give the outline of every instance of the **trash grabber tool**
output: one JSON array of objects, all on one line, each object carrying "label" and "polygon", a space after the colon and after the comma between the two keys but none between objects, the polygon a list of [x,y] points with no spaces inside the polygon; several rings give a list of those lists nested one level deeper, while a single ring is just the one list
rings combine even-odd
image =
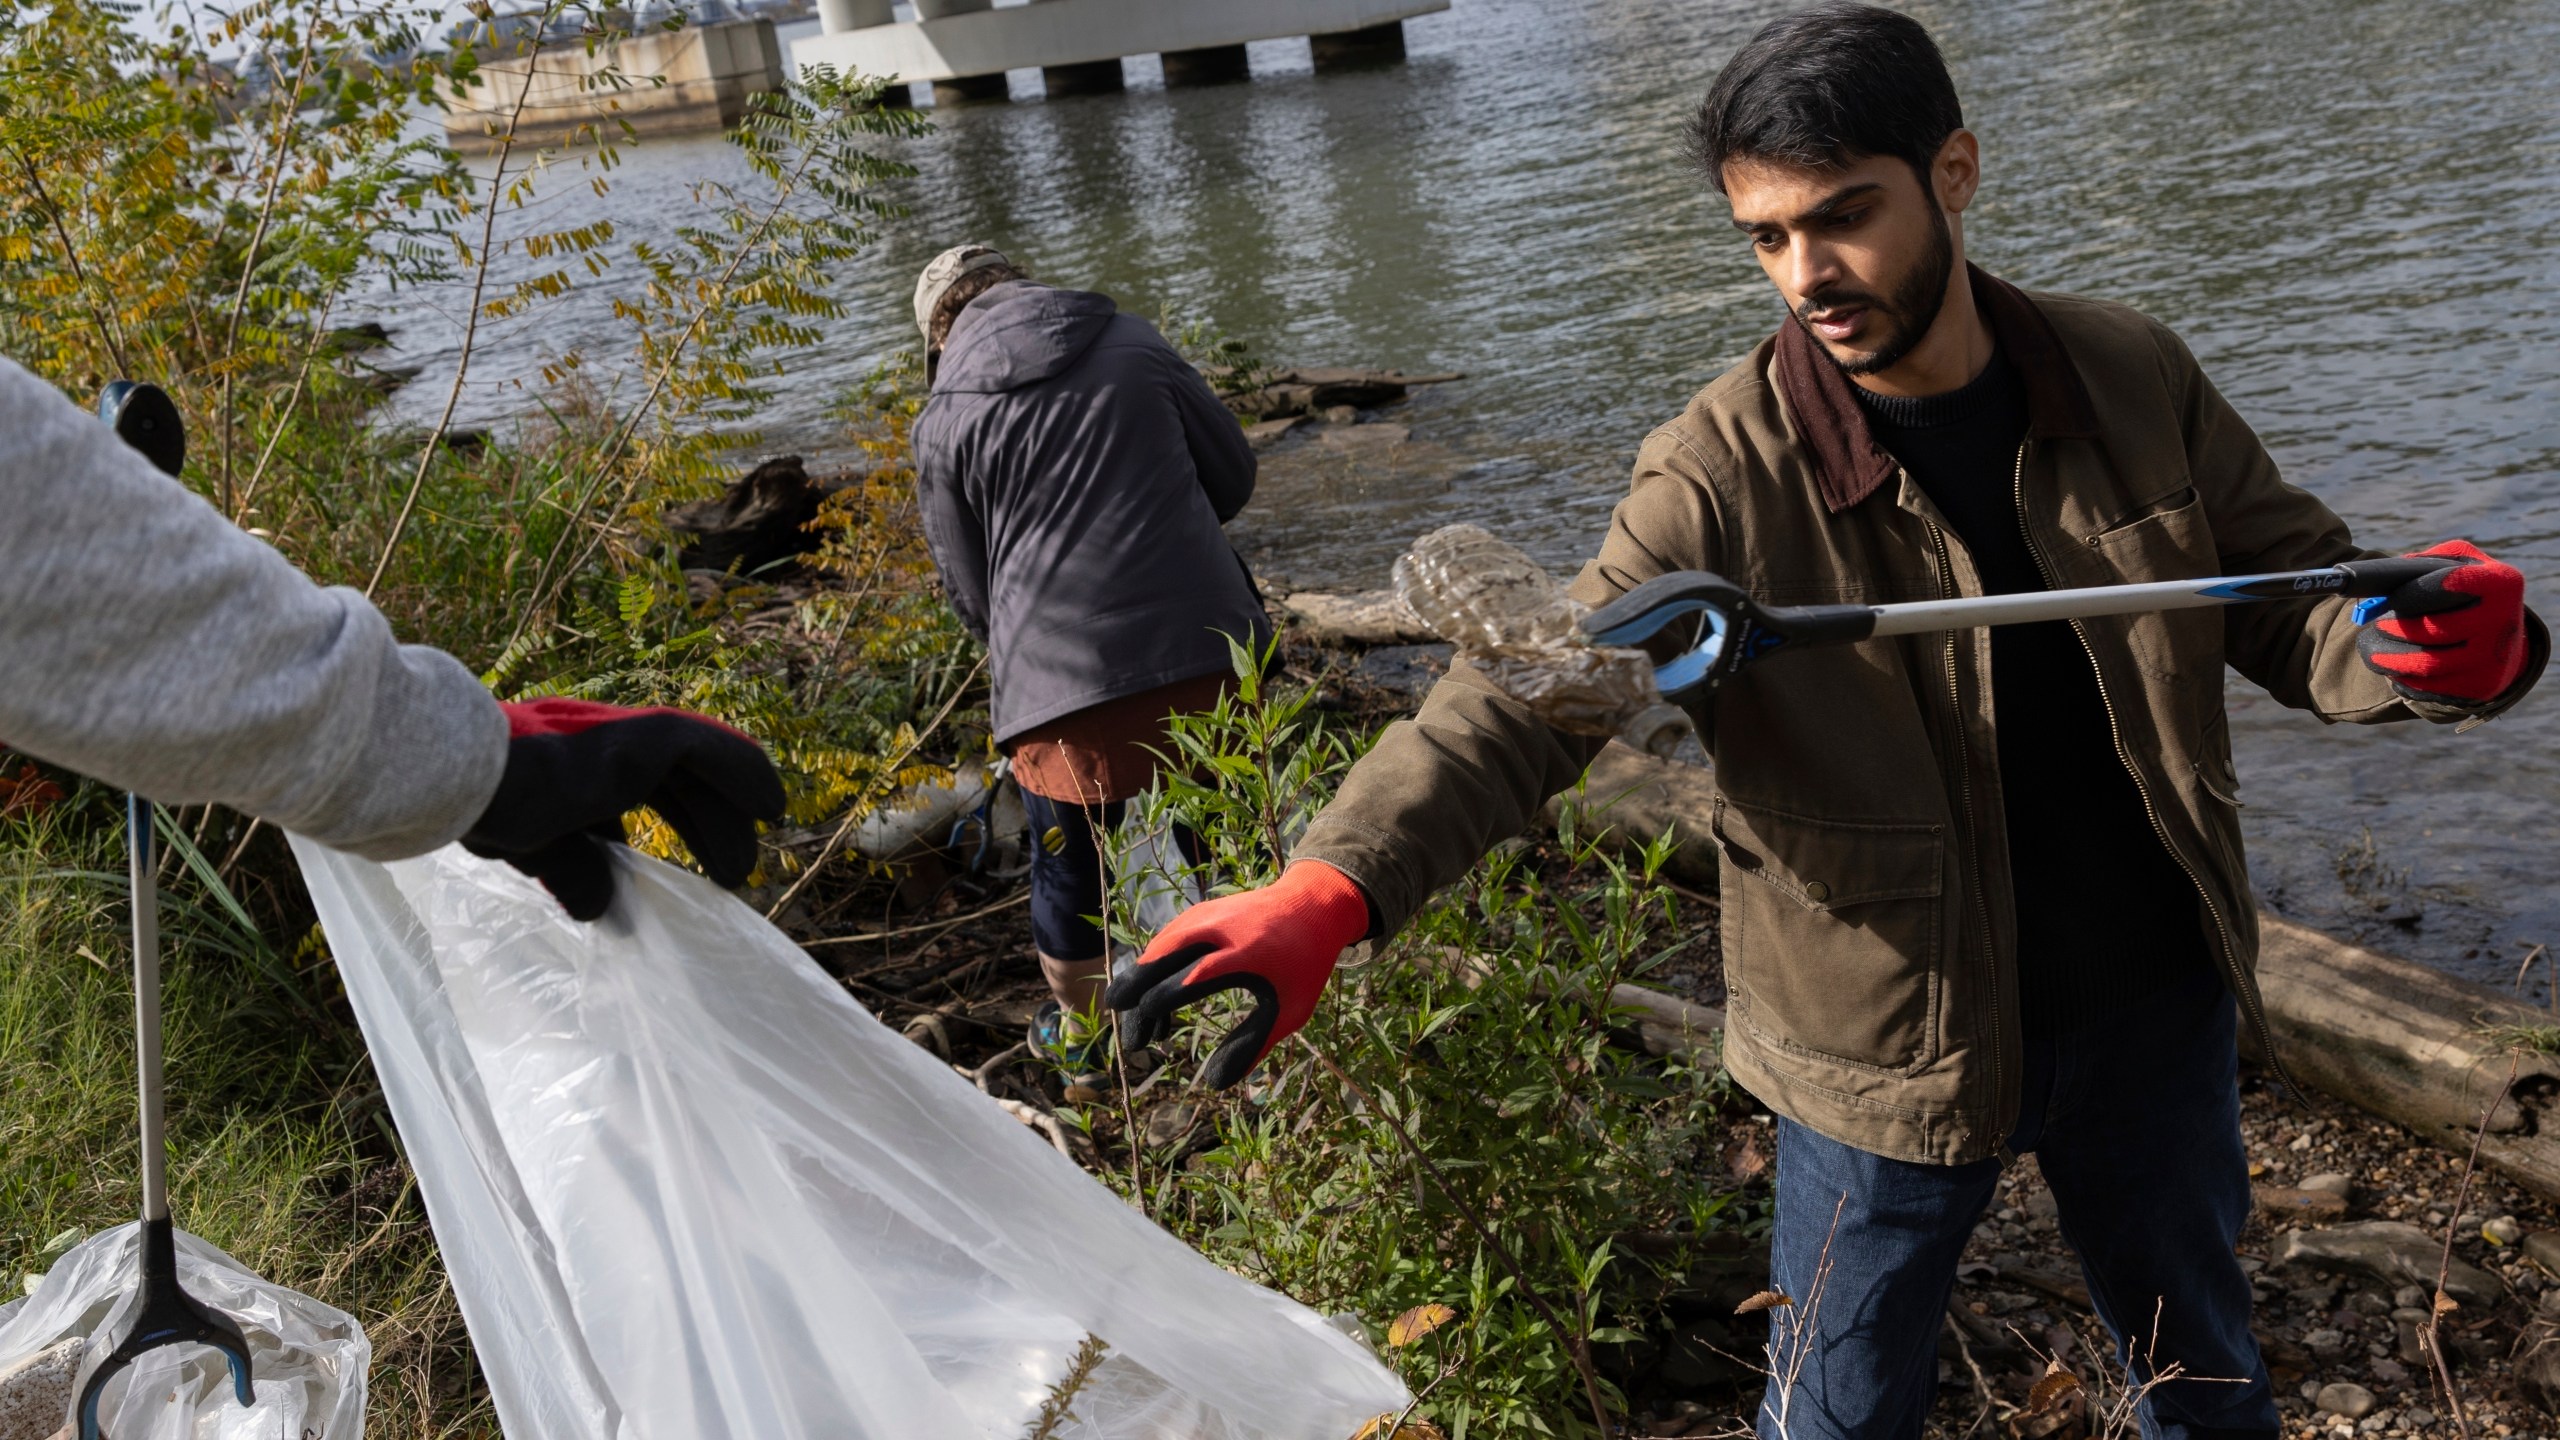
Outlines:
[{"label": "trash grabber tool", "polygon": [[1693,616],[1700,626],[1693,645],[1655,669],[1656,687],[1667,701],[1701,700],[1743,665],[1779,650],[1848,643],[1875,637],[2329,596],[2385,598],[2404,584],[2457,563],[2448,558],[2408,556],[2358,560],[2311,570],[1872,605],[1771,606],[1754,601],[1741,588],[1707,571],[1676,572],[1651,579],[1583,618],[1584,635],[1596,646],[1634,646]]},{"label": "trash grabber tool", "polygon": [[[244,1408],[254,1404],[251,1363],[245,1339],[233,1320],[191,1298],[180,1285],[175,1259],[173,1226],[167,1193],[162,1043],[153,806],[145,797],[127,795],[127,814],[142,1168],[138,1282],[118,1303],[104,1332],[110,1341],[89,1349],[74,1404],[78,1440],[99,1440],[98,1406],[106,1385],[146,1351],[181,1344],[206,1345],[225,1356],[235,1396]],[[101,417],[165,474],[178,475],[184,456],[183,426],[173,401],[155,385],[119,380],[107,387],[97,404]]]}]

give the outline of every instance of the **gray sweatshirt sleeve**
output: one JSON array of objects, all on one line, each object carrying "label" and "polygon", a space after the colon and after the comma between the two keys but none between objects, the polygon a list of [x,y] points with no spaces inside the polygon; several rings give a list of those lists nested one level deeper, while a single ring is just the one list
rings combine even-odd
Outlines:
[{"label": "gray sweatshirt sleeve", "polygon": [[455,839],[486,809],[506,761],[507,723],[495,700],[463,664],[435,649],[397,644],[384,617],[353,589],[318,587],[269,546],[242,532],[189,490],[157,472],[102,424],[19,365],[0,359],[0,662],[0,743],[165,803],[219,802],[341,850],[380,860],[421,853]]},{"label": "gray sweatshirt sleeve", "polygon": [[1167,349],[1171,381],[1187,442],[1202,487],[1221,525],[1231,521],[1244,509],[1255,490],[1258,461],[1237,417],[1221,402],[1201,374]]},{"label": "gray sweatshirt sleeve", "polygon": [[989,636],[990,582],[984,525],[962,490],[956,443],[922,416],[912,429],[918,508],[927,544],[942,580],[946,599],[971,635],[984,643]]}]

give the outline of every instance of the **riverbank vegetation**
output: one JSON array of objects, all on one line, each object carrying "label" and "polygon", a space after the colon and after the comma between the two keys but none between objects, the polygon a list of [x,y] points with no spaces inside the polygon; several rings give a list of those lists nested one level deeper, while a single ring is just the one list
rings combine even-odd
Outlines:
[{"label": "riverbank vegetation", "polygon": [[[567,188],[611,188],[619,134],[548,154],[505,143],[471,167],[416,126],[488,52],[429,53],[430,11],[286,0],[229,16],[65,3],[0,19],[0,349],[83,401],[119,375],[166,387],[188,420],[187,485],[320,580],[367,592],[405,637],[452,650],[507,696],[553,693],[704,709],[765,739],[787,772],[792,808],[749,895],[804,938],[857,937],[885,911],[957,904],[844,853],[845,818],[988,751],[979,653],[933,590],[903,456],[918,395],[913,364],[887,368],[838,407],[860,464],[819,481],[815,552],[761,573],[684,571],[665,513],[711,495],[760,447],[755,415],[842,312],[820,277],[863,252],[922,123],[871,83],[822,76],[763,104],[735,138],[746,180],[701,186],[672,243],[628,240],[607,220],[548,227],[544,201]],[[1249,1096],[1179,1099],[1189,1122],[1160,1145],[1027,1066],[1015,1080],[1076,1127],[1082,1156],[1170,1227],[1245,1274],[1361,1320],[1432,1396],[1418,1414],[1466,1435],[1587,1434],[1670,1287],[1685,1239],[1733,1224],[1699,1179],[1722,1092],[1711,1066],[1659,1062],[1621,1045],[1602,997],[1664,944],[1671,904],[1649,869],[1584,850],[1561,858],[1555,895],[1516,857],[1498,860],[1351,983]],[[281,838],[218,807],[163,811],[173,1169],[180,1221],[268,1276],[356,1313],[375,1341],[375,1433],[428,1437],[496,1428],[400,1145]],[[0,1274],[40,1272],[63,1234],[120,1224],[136,1207],[118,797],[76,777],[5,755],[0,780]],[[1310,710],[1304,679],[1279,681],[1185,731],[1208,779],[1163,797],[1211,838],[1219,884],[1267,879],[1287,818],[1317,803],[1366,731]],[[383,331],[350,320],[423,294],[458,302],[460,353],[425,429],[395,421]],[[606,295],[627,339],[620,353],[558,353],[532,375],[482,375],[481,336],[589,295]],[[466,385],[494,378],[521,389],[523,421],[483,431],[455,427]],[[829,962],[894,1019],[903,1011],[841,949]],[[1180,339],[1232,370],[1238,349],[1196,326]],[[634,842],[670,854],[673,837],[644,821]]]}]

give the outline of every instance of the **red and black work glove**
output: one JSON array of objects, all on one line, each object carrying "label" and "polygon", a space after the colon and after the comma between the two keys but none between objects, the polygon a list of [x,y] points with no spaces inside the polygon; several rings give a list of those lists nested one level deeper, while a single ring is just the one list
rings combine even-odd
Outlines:
[{"label": "red and black work glove", "polygon": [[644,806],[654,810],[673,828],[709,877],[726,888],[741,885],[756,866],[756,822],[779,820],[786,800],[780,778],[758,742],[722,723],[691,712],[665,708],[629,709],[583,700],[555,697],[502,704],[510,726],[508,758],[495,797],[461,841],[475,855],[504,861],[541,882],[572,917],[584,921],[602,916],[613,896],[613,870],[608,845],[624,842],[623,813]]},{"label": "red and black work glove", "polygon": [[2452,558],[2458,563],[2401,586],[2386,598],[2361,602],[2356,618],[2366,622],[2357,637],[2359,654],[2368,667],[2391,678],[2397,691],[2406,698],[2457,705],[2477,705],[2500,698],[2516,683],[2527,661],[2523,576],[2516,568],[2491,559],[2468,542],[2456,539],[2414,554]]},{"label": "red and black work glove", "polygon": [[1243,1079],[1277,1043],[1306,1024],[1344,949],[1365,937],[1371,924],[1365,892],[1343,873],[1317,861],[1290,864],[1278,881],[1261,889],[1212,899],[1185,910],[1156,935],[1137,963],[1112,981],[1104,999],[1113,1010],[1135,1012],[1128,1038],[1132,1045],[1149,1045],[1169,1032],[1176,1012],[1210,995],[1241,987],[1258,1002],[1210,1056],[1203,1079],[1221,1090]]}]

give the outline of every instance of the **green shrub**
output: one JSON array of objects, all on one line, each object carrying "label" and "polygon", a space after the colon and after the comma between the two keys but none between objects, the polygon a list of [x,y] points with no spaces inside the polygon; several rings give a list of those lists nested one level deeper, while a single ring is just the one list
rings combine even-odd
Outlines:
[{"label": "green shrub", "polygon": [[[1676,927],[1675,895],[1656,881],[1669,841],[1625,858],[1567,838],[1561,879],[1543,881],[1518,847],[1502,846],[1371,957],[1345,964],[1310,1024],[1235,1092],[1213,1098],[1217,1145],[1186,1160],[1144,1155],[1114,1183],[1142,1185],[1145,1208],[1221,1263],[1323,1311],[1357,1314],[1383,1344],[1388,1320],[1423,1305],[1449,1305],[1458,1317],[1422,1341],[1386,1349],[1414,1386],[1431,1388],[1423,1410],[1455,1436],[1590,1435],[1595,1427],[1575,1353],[1588,1346],[1607,1408],[1624,1410],[1605,1378],[1613,1347],[1642,1343],[1679,1281],[1685,1242],[1746,1223],[1713,1165],[1718,1114],[1731,1092],[1716,1066],[1655,1059],[1624,1042],[1625,1017],[1604,1000],[1615,984],[1640,979],[1668,958],[1660,937]],[[1240,650],[1236,691],[1214,711],[1174,721],[1175,765],[1141,811],[1150,824],[1188,824],[1207,842],[1205,876],[1217,890],[1266,884],[1355,757],[1355,746],[1308,709],[1311,693],[1266,685]],[[1168,1044],[1180,1066],[1197,1066],[1242,1000],[1223,995]],[[1621,1248],[1632,1233],[1656,1242],[1645,1259]]]}]

